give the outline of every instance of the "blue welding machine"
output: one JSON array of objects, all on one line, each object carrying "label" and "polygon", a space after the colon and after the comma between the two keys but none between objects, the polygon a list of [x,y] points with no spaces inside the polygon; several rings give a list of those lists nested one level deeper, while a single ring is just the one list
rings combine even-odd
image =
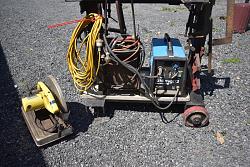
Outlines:
[{"label": "blue welding machine", "polygon": [[151,75],[150,83],[150,87],[153,93],[159,96],[173,96],[178,92],[179,95],[185,95],[186,93],[185,87],[186,83],[187,73],[187,56],[179,40],[175,38],[170,38],[168,35],[164,38],[152,38],[152,45],[150,63],[150,77]]}]

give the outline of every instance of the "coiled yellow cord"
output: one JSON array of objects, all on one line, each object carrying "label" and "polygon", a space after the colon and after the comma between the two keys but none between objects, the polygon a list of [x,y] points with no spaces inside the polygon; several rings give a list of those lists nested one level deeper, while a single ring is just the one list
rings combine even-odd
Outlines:
[{"label": "coiled yellow cord", "polygon": [[[84,21],[79,22],[72,34],[72,35],[69,46],[67,55],[67,59],[69,70],[71,74],[76,88],[81,92],[88,90],[93,84],[98,73],[100,64],[101,54],[99,49],[98,54],[98,62],[95,62],[97,60],[94,60],[94,56],[96,52],[96,48],[95,50],[96,45],[96,41],[99,37],[103,19],[100,15],[92,13],[87,16],[82,20]],[[91,31],[87,35],[82,41],[80,47],[77,46],[77,41],[86,28],[90,23],[93,23]],[[81,56],[81,51],[83,47],[86,48],[84,56]],[[97,68],[96,66],[95,68],[95,63],[96,63]]]}]

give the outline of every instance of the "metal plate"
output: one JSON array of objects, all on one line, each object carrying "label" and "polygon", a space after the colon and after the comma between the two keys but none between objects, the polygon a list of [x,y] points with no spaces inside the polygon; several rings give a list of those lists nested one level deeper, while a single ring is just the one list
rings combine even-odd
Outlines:
[{"label": "metal plate", "polygon": [[67,105],[61,89],[55,78],[51,75],[50,74],[47,78],[45,83],[53,94],[56,99],[57,102],[59,106],[63,113],[67,113],[68,111]]},{"label": "metal plate", "polygon": [[54,96],[59,107],[61,111],[60,115],[63,120],[67,121],[69,117],[70,112],[69,111],[67,107],[67,105],[61,89],[58,83],[55,78],[51,75],[50,74],[47,78],[45,83],[48,87]]},{"label": "metal plate", "polygon": [[22,114],[29,130],[35,143],[38,147],[44,146],[45,145],[63,138],[73,133],[73,130],[71,126],[63,121],[64,120],[60,119],[57,121],[62,125],[64,125],[60,135],[56,132],[55,133],[51,133],[44,131],[37,126],[36,123],[36,119],[42,122],[43,126],[46,127],[50,127],[52,126],[52,122],[51,121],[48,117],[48,114],[52,114],[51,113],[43,111],[36,111],[25,112],[22,107]]},{"label": "metal plate", "polygon": [[[149,99],[146,97],[138,95],[107,95],[109,96],[101,95],[88,94],[84,94],[80,96],[84,101],[85,104],[84,105],[92,107],[103,107],[106,101],[107,102],[123,102],[140,103],[151,103],[150,99]],[[190,95],[188,94],[187,96],[183,97],[177,97],[175,103],[181,104],[185,104],[190,101]],[[172,101],[173,99],[173,97],[159,97],[158,100],[160,102],[163,104],[164,103],[168,103]]]}]

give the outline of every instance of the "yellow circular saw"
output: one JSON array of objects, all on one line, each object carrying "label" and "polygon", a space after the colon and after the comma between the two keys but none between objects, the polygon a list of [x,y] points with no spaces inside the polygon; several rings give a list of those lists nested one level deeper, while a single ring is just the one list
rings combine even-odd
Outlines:
[{"label": "yellow circular saw", "polygon": [[42,82],[38,82],[36,88],[36,90],[32,92],[37,92],[36,94],[30,97],[28,97],[22,98],[22,105],[25,112],[40,110],[44,108],[45,108],[50,112],[53,114],[55,114],[59,112],[60,110],[57,104],[54,96],[48,87]]},{"label": "yellow circular saw", "polygon": [[69,112],[67,105],[63,96],[62,91],[59,85],[54,77],[50,75],[47,78],[45,82],[38,81],[36,87],[32,92],[32,96],[22,98],[22,113],[33,138],[38,146],[44,145],[59,139],[68,135],[72,133],[72,129],[68,122]]}]

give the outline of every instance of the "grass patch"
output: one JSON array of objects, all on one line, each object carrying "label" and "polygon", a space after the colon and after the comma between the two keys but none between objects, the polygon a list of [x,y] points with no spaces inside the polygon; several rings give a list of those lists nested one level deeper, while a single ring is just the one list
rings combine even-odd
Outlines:
[{"label": "grass patch", "polygon": [[241,60],[238,58],[228,58],[226,59],[225,59],[221,62],[226,63],[240,63]]},{"label": "grass patch", "polygon": [[219,28],[213,27],[212,31],[213,29],[213,32],[220,32],[221,30]]}]

